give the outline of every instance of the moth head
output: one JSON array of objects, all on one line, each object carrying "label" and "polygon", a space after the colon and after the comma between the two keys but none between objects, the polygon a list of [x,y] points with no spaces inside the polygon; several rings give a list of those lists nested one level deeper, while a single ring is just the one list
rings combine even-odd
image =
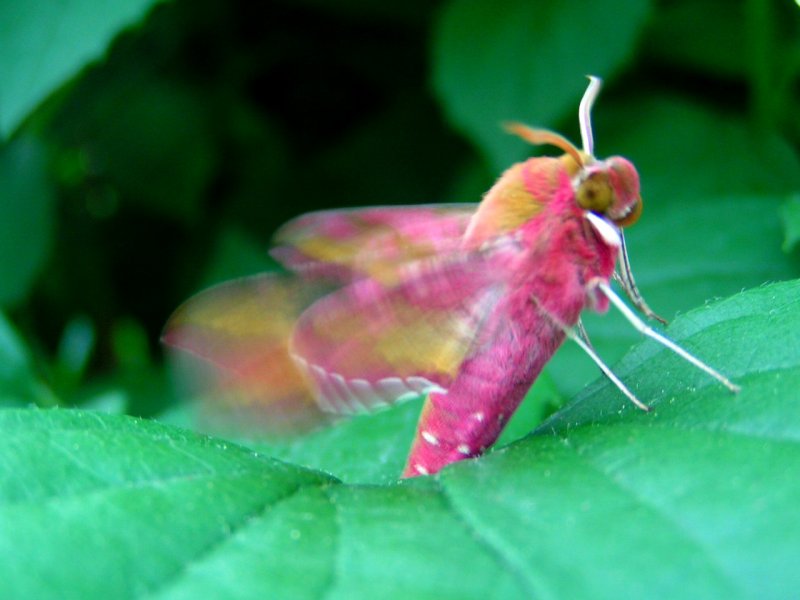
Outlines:
[{"label": "moth head", "polygon": [[606,218],[618,227],[626,227],[635,223],[641,215],[642,209],[638,174],[634,166],[627,159],[617,156],[602,160],[594,158],[593,137],[591,122],[591,109],[601,87],[601,81],[598,77],[589,76],[589,85],[580,104],[579,117],[583,149],[579,150],[568,140],[559,134],[543,129],[534,129],[518,123],[506,124],[506,129],[533,144],[546,144],[556,146],[565,152],[565,161],[568,171],[572,177],[576,201],[581,208]]},{"label": "moth head", "polygon": [[576,201],[581,208],[606,217],[619,227],[626,227],[635,223],[641,215],[642,209],[638,174],[635,168],[627,159],[620,157],[612,157],[583,167],[574,180],[574,184]]}]

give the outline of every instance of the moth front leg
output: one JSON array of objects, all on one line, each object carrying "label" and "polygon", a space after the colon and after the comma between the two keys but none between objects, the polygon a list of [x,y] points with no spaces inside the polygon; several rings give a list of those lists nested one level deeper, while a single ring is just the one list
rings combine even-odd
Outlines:
[{"label": "moth front leg", "polygon": [[601,286],[609,284],[609,279],[598,276],[590,278],[585,287],[586,293],[586,307],[594,312],[602,314],[608,311],[609,305],[609,300],[607,296],[601,292]]}]

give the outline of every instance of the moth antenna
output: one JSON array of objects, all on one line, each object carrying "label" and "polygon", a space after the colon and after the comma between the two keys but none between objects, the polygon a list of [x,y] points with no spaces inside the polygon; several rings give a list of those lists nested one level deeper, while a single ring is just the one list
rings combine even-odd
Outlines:
[{"label": "moth antenna", "polygon": [[619,271],[614,271],[614,276],[630,300],[639,311],[644,314],[647,318],[654,319],[666,325],[667,321],[652,310],[646,302],[640,292],[634,279],[626,247],[623,230],[620,228],[618,232],[621,243],[619,249]]},{"label": "moth antenna", "polygon": [[579,105],[579,119],[583,150],[588,156],[594,156],[594,147],[591,117],[591,110],[595,100],[599,93],[602,86],[602,81],[599,77],[588,75],[589,84]]},{"label": "moth antenna", "polygon": [[576,343],[595,363],[609,380],[636,406],[645,412],[649,412],[651,409],[637,398],[630,390],[613,372],[603,361],[588,342],[588,340],[584,340],[581,335],[568,328],[565,331],[566,335]]},{"label": "moth antenna", "polygon": [[672,341],[657,332],[641,320],[622,300],[606,283],[601,282],[596,285],[600,290],[616,307],[631,324],[641,333],[653,339],[679,356],[717,380],[732,392],[736,393],[740,391],[740,387],[732,382],[726,377],[688,352]]},{"label": "moth antenna", "polygon": [[520,123],[514,122],[509,122],[503,124],[505,130],[518,136],[529,143],[536,145],[551,145],[556,147],[568,154],[573,158],[580,168],[585,167],[585,162],[579,150],[568,140],[559,134],[545,129],[536,129]]}]

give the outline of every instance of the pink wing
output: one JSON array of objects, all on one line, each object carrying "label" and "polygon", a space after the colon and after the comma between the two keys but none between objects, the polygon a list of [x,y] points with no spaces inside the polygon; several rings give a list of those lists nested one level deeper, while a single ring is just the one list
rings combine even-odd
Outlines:
[{"label": "pink wing", "polygon": [[267,274],[227,282],[204,291],[191,298],[175,311],[165,327],[161,341],[179,351],[173,354],[181,382],[186,384],[192,394],[201,397],[212,422],[229,421],[235,429],[272,434],[294,433],[312,428],[331,418],[320,411],[304,379],[297,370],[288,353],[288,342],[296,320],[304,308],[329,289],[305,283],[291,277]]},{"label": "pink wing", "polygon": [[516,248],[510,244],[449,259],[432,259],[399,271],[400,283],[388,288],[374,279],[360,280],[341,290],[321,298],[302,314],[296,325],[289,349],[314,389],[318,401],[324,410],[341,413],[358,412],[433,390],[444,391],[454,379],[463,361],[477,350],[475,346],[481,327],[507,289],[507,270],[499,264],[508,260]]},{"label": "pink wing", "polygon": [[165,328],[164,342],[203,363],[203,368],[192,367],[187,378],[210,391],[211,405],[233,415],[238,427],[243,423],[270,433],[294,433],[330,419],[330,413],[349,413],[382,405],[432,389],[446,389],[473,348],[477,331],[506,284],[498,275],[509,271],[496,265],[514,244],[498,244],[490,251],[463,252],[458,244],[472,209],[460,206],[336,211],[307,215],[289,224],[279,235],[283,252],[299,249],[286,264],[304,273],[321,275],[333,263],[350,283],[335,292],[321,283],[325,279],[266,275],[229,282],[196,295],[176,311]]},{"label": "pink wing", "polygon": [[462,237],[477,206],[473,204],[378,207],[324,211],[302,215],[283,226],[275,236],[276,247],[272,251],[273,256],[289,269],[308,277],[322,277],[342,282],[365,277],[372,277],[386,284],[396,283],[396,271],[402,264],[435,256],[445,256],[460,250]]}]

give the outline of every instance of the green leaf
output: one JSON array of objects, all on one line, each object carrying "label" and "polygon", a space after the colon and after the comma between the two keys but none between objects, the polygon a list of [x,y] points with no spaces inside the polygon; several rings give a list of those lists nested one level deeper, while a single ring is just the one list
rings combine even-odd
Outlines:
[{"label": "green leaf", "polygon": [[499,126],[502,121],[525,121],[538,126],[553,126],[566,115],[576,115],[578,103],[586,86],[585,74],[593,74],[607,78],[612,77],[632,55],[639,34],[649,12],[650,3],[644,0],[612,0],[588,3],[516,0],[503,3],[501,10],[492,0],[454,0],[446,7],[434,36],[434,85],[452,122],[474,141],[497,170],[506,168],[523,154],[523,143],[503,133]]},{"label": "green leaf", "polygon": [[[710,359],[743,386],[736,396],[654,343],[641,344],[616,367],[637,393],[653,400],[653,413],[638,412],[606,380],[596,383],[527,438],[482,458],[451,466],[435,477],[382,485],[350,485],[269,459],[244,448],[151,422],[68,411],[0,411],[0,578],[9,597],[42,598],[197,598],[291,598],[346,597],[417,598],[558,597],[603,599],[624,597],[781,598],[800,585],[800,574],[794,567],[800,547],[800,524],[795,515],[800,496],[800,405],[795,401],[800,379],[800,281],[757,288],[685,315],[669,331],[692,351]],[[349,451],[365,464],[381,459],[342,439],[338,452]]]},{"label": "green leaf", "polygon": [[783,203],[780,209],[780,214],[784,230],[783,251],[787,253],[792,251],[800,239],[800,195],[794,195]]},{"label": "green leaf", "polygon": [[292,442],[253,444],[259,451],[292,463],[334,474],[346,483],[373,484],[390,484],[396,481],[403,468],[414,434],[416,425],[422,406],[422,398],[417,398],[372,415],[359,415],[351,418]]},{"label": "green leaf", "polygon": [[46,153],[40,142],[29,136],[0,147],[0,307],[15,306],[25,299],[48,255],[52,244],[54,215],[54,193],[48,179]]},{"label": "green leaf", "polygon": [[[4,457],[0,471],[0,556],[4,593],[15,598],[123,598],[137,596],[167,585],[200,557],[208,559],[237,540],[245,541],[247,532],[266,515],[274,519],[272,508],[285,506],[304,485],[324,483],[327,478],[274,462],[240,448],[143,421],[67,411],[7,411],[0,414],[0,454]],[[313,513],[309,524],[295,527],[314,527]],[[291,545],[292,537],[278,537]],[[304,583],[310,586],[310,573]]]},{"label": "green leaf", "polygon": [[3,84],[0,88],[0,138],[10,135],[27,115],[50,94],[87,64],[101,56],[112,39],[120,30],[136,23],[158,0],[108,0],[99,3],[91,0],[44,0],[40,2],[0,2],[0,71],[3,75]]}]

